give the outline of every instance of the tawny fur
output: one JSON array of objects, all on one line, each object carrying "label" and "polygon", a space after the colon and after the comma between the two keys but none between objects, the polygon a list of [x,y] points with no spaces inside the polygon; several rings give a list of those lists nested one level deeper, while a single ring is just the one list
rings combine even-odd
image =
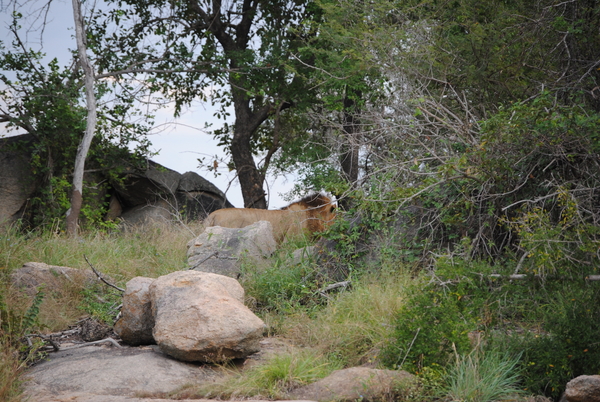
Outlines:
[{"label": "tawny fur", "polygon": [[314,194],[305,197],[301,200],[279,210],[270,210],[239,208],[231,208],[221,209],[213,212],[204,220],[204,226],[218,226],[232,228],[242,228],[260,221],[269,221],[272,225],[274,238],[279,244],[287,239],[304,234],[311,236],[326,229],[332,223],[335,216],[335,205],[329,197],[321,194]]}]

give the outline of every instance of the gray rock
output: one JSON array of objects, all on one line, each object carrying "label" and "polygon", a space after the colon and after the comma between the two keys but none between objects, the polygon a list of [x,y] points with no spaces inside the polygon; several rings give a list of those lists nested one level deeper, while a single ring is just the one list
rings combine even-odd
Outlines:
[{"label": "gray rock", "polygon": [[[141,348],[122,348],[90,346],[82,348],[57,352],[50,355],[48,360],[41,362],[29,369],[25,376],[25,396],[35,402],[72,400],[81,401],[112,401],[108,396],[118,396],[124,401],[138,399],[128,399],[140,394],[166,393],[186,384],[213,379],[218,375],[212,369],[174,360],[161,353],[156,346]],[[75,399],[67,399],[65,395],[79,396]]]},{"label": "gray rock", "polygon": [[235,279],[210,273],[193,271],[173,272],[157,279],[150,285],[150,293],[152,301],[152,310],[155,322],[153,336],[162,351],[182,361],[221,362],[237,358],[243,358],[260,350],[260,344],[265,326],[263,322],[250,311],[243,303],[243,289]]},{"label": "gray rock", "polygon": [[59,266],[54,266],[38,262],[28,262],[11,274],[11,282],[16,288],[21,288],[31,295],[35,294],[38,287],[44,285],[44,292],[53,291],[60,291],[66,286],[81,286],[90,285],[98,281],[95,275],[92,271]]},{"label": "gray rock", "polygon": [[115,187],[124,211],[120,218],[127,224],[132,225],[146,224],[156,221],[172,220],[174,216],[186,221],[202,219],[215,210],[222,208],[232,207],[225,195],[215,186],[194,172],[188,172],[181,174],[148,160],[148,168],[144,171],[129,169],[124,176],[122,185]]},{"label": "gray rock", "polygon": [[292,254],[291,259],[291,263],[295,265],[300,264],[302,261],[307,260],[314,258],[316,252],[315,247],[316,246],[309,246],[295,250]]},{"label": "gray rock", "polygon": [[266,221],[260,221],[244,228],[225,228],[217,226],[207,227],[202,234],[188,243],[188,264],[192,270],[215,273],[236,278],[240,272],[240,258],[249,258],[257,260],[261,260],[271,255],[275,252],[277,245],[274,239],[271,223]]},{"label": "gray rock", "polygon": [[166,201],[161,199],[133,207],[122,213],[119,217],[125,224],[133,226],[140,226],[157,223],[166,223],[172,221],[174,216],[174,211],[171,205]]},{"label": "gray rock", "polygon": [[145,345],[155,343],[152,333],[154,325],[154,318],[152,314],[149,287],[155,279],[143,277],[136,277],[127,282],[123,298],[123,303],[119,320],[114,324],[114,330],[124,343],[131,345]]},{"label": "gray rock", "polygon": [[381,370],[364,367],[356,367],[335,371],[329,376],[321,380],[295,390],[290,393],[291,398],[313,400],[321,402],[337,401],[376,400],[393,400],[394,396],[408,391],[417,386],[416,377],[404,371]]},{"label": "gray rock", "polygon": [[567,383],[566,389],[563,398],[568,402],[600,402],[600,375],[583,375],[573,379]]}]

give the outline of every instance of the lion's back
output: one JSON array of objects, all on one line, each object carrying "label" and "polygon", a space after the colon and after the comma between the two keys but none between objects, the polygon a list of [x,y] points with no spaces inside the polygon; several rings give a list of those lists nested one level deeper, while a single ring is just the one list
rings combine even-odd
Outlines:
[{"label": "lion's back", "polygon": [[288,234],[299,232],[299,219],[301,214],[283,210],[268,210],[241,208],[227,208],[215,211],[210,214],[204,222],[204,226],[218,226],[230,228],[242,228],[260,221],[269,221],[272,226],[275,239],[280,242]]}]

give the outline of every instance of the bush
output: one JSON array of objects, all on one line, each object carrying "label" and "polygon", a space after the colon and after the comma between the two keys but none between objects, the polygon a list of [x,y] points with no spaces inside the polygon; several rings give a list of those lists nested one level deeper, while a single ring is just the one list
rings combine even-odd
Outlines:
[{"label": "bush", "polygon": [[417,373],[433,365],[445,366],[455,350],[462,354],[467,354],[472,348],[469,338],[469,332],[481,330],[490,324],[489,303],[490,295],[487,282],[481,282],[481,278],[477,273],[489,271],[490,267],[486,264],[476,264],[466,261],[459,263],[441,258],[434,276],[423,274],[410,285],[407,299],[397,315],[394,333],[383,351],[384,364],[391,368],[400,368]]},{"label": "bush", "polygon": [[528,391],[556,398],[560,397],[568,381],[580,375],[600,374],[600,344],[597,337],[600,332],[600,291],[597,284],[575,286],[571,283],[548,294],[550,299],[544,309],[544,315],[540,331],[528,333],[522,337],[514,336],[510,343],[511,350],[523,351],[522,365],[524,385]]}]

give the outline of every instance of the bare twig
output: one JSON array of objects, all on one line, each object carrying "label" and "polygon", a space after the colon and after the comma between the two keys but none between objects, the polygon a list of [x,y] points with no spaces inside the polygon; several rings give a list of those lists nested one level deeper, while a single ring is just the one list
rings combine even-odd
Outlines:
[{"label": "bare twig", "polygon": [[338,282],[327,286],[321,289],[319,289],[319,292],[327,292],[341,287],[346,288],[351,284],[351,281],[341,281],[343,282]]},{"label": "bare twig", "polygon": [[418,328],[415,335],[412,340],[410,344],[402,361],[398,367],[399,368],[401,368],[403,365],[415,341],[416,340],[421,328]]},{"label": "bare twig", "polygon": [[125,289],[123,289],[111,283],[104,279],[100,272],[96,270],[94,266],[93,266],[85,255],[84,254],[84,258],[90,267],[96,275],[102,282],[111,287],[123,293],[125,292]]}]

